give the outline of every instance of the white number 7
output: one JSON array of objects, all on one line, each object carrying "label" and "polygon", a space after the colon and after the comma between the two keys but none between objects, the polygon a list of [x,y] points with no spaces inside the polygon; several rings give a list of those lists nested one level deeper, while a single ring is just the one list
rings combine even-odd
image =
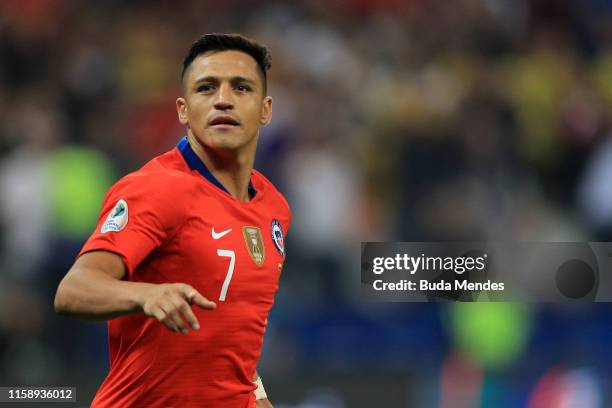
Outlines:
[{"label": "white number 7", "polygon": [[218,256],[225,257],[229,257],[230,261],[227,274],[223,283],[221,291],[219,298],[219,301],[225,301],[226,296],[230,282],[232,278],[235,265],[235,252],[231,250],[218,249],[217,252]]}]

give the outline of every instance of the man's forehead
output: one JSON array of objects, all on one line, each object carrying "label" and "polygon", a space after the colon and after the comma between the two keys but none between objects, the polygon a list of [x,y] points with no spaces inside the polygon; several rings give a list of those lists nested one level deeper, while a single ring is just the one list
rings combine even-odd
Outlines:
[{"label": "man's forehead", "polygon": [[207,52],[196,57],[189,68],[191,80],[196,80],[201,77],[212,76],[232,77],[239,76],[249,79],[257,80],[258,70],[257,62],[249,55],[240,51],[228,50],[226,51],[221,51]]}]

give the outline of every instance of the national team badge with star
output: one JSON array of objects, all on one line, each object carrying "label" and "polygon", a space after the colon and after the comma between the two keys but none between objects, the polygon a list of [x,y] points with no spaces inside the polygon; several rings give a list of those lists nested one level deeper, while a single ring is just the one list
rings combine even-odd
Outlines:
[{"label": "national team badge with star", "polygon": [[285,255],[284,241],[283,232],[280,224],[278,220],[274,219],[271,225],[271,229],[272,239],[274,243],[276,248],[280,254],[283,258]]}]

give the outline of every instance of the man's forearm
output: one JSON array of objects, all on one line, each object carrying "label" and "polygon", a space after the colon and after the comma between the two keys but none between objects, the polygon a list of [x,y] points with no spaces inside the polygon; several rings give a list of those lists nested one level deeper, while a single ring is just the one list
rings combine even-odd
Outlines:
[{"label": "man's forearm", "polygon": [[83,269],[75,273],[67,275],[58,287],[54,305],[57,312],[90,321],[104,321],[118,316],[140,311],[139,293],[153,284],[146,283],[128,282],[116,279],[102,272],[94,270]]},{"label": "man's forearm", "polygon": [[190,329],[197,330],[201,327],[191,308],[191,304],[205,310],[213,310],[217,305],[206,298],[194,288],[184,283],[158,283],[128,282],[121,279],[127,275],[123,261],[118,255],[103,251],[87,253],[79,258],[60,284],[57,291],[54,305],[56,312],[92,321],[101,321],[129,313],[140,312],[157,320],[169,329],[187,335]]}]

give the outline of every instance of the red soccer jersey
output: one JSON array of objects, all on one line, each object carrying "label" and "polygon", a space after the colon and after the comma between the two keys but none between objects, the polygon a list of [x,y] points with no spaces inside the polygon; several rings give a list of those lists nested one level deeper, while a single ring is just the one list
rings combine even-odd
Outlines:
[{"label": "red soccer jersey", "polygon": [[283,240],[291,221],[289,208],[285,199],[264,176],[253,170],[250,188],[256,195],[248,202],[240,202],[227,193],[199,159],[184,137],[176,148],[152,160],[139,170],[123,178],[110,189],[105,199],[98,226],[80,253],[100,250],[112,252],[122,256],[128,272],[125,280],[155,283],[187,283],[218,305],[213,312],[192,308],[202,327],[185,335],[172,332],[159,322],[140,313],[115,318],[109,322],[110,371],[91,404],[95,408],[138,407],[205,407],[242,408],[255,406],[253,377],[260,354],[269,311],[272,306],[285,256]]}]

